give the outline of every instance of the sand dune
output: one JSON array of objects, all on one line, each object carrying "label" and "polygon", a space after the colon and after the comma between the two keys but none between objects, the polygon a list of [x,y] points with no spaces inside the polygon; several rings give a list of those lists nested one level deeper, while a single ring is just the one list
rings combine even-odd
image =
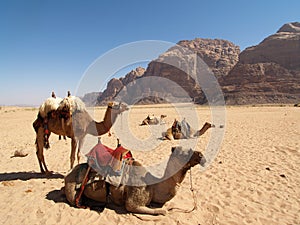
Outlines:
[{"label": "sand dune", "polygon": [[[167,216],[134,215],[126,212],[124,208],[110,205],[101,212],[85,209],[79,209],[69,206],[61,190],[64,185],[63,178],[69,171],[70,159],[70,141],[58,140],[58,135],[51,135],[50,140],[51,148],[43,151],[49,169],[55,172],[50,178],[40,174],[38,163],[35,152],[35,133],[32,127],[32,123],[37,116],[37,109],[12,107],[1,107],[0,112],[0,209],[0,224],[160,224],[300,224],[300,126],[299,107],[226,107],[226,123],[223,128],[225,133],[218,155],[205,171],[201,171],[199,166],[192,168],[192,179],[197,201],[197,209],[189,213],[185,213],[178,210],[168,211]],[[143,127],[137,125],[150,113],[155,115],[168,114],[166,127],[170,126],[178,112],[170,107],[147,106],[134,108],[127,118],[120,118],[121,129],[128,120],[130,132],[140,140],[145,141],[150,141],[151,131],[147,126]],[[133,152],[134,156],[145,165],[151,165],[158,163],[169,155],[171,146],[178,145],[179,141],[165,141],[157,140],[158,146],[152,151],[141,152],[135,148]],[[174,207],[184,210],[192,209],[194,204],[190,187],[189,173],[187,175],[176,197],[166,204],[166,208]],[[202,126],[205,121],[210,121],[210,110],[206,107],[197,107],[198,124],[191,124],[196,129]],[[204,152],[209,141],[213,138],[211,129],[201,137],[195,147]],[[113,136],[103,135],[102,143],[112,147],[116,146],[116,136],[123,130],[112,129]],[[98,108],[93,116],[98,120],[102,120],[105,108]],[[23,157],[13,157],[17,150],[29,155]],[[126,145],[130,145],[124,138],[120,140]],[[82,156],[81,163],[86,160]]]}]

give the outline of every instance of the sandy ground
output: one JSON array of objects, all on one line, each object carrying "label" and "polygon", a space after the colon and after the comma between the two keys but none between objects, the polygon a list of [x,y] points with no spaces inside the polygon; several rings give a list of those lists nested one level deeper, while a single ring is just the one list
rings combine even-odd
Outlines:
[{"label": "sandy ground", "polygon": [[[169,211],[166,216],[137,216],[127,212],[124,208],[116,207],[112,205],[100,212],[87,209],[79,209],[69,206],[61,190],[64,185],[63,177],[70,171],[70,139],[58,141],[58,135],[52,135],[50,139],[51,148],[44,152],[47,165],[49,169],[55,172],[50,178],[40,174],[38,163],[35,152],[35,133],[31,125],[37,114],[37,109],[32,108],[0,107],[0,118],[0,224],[141,224],[294,224],[300,224],[300,108],[294,107],[247,107],[243,107],[227,107],[224,128],[217,127],[213,129],[224,129],[224,137],[217,156],[213,162],[203,171],[198,165],[192,169],[192,180],[196,195],[197,203],[197,209],[189,213],[185,213],[180,210]],[[138,107],[132,110],[127,120],[122,117],[120,121],[121,126],[128,122],[132,134],[140,140],[147,142],[151,133],[148,127],[142,127],[137,124],[149,113],[156,115],[167,114],[165,127],[170,126],[174,118],[178,116],[176,110],[169,107],[158,106],[154,107]],[[154,164],[168,157],[171,146],[178,145],[178,141],[166,141],[156,140],[157,147],[153,151],[141,152],[134,149],[133,153],[136,159],[148,165]],[[167,203],[166,207],[176,207],[183,210],[188,210],[193,208],[194,203],[190,189],[190,177],[188,173],[179,189],[176,197]],[[192,124],[196,130],[206,121],[210,121],[210,109],[205,107],[198,107],[196,112],[200,119],[197,124]],[[200,138],[195,148],[205,153],[208,142],[214,139],[212,128]],[[111,147],[116,146],[116,136],[121,136],[121,143],[128,144],[124,137],[116,130],[112,129],[113,136],[104,135],[102,139],[103,143]],[[96,109],[95,118],[101,120],[104,114],[105,108]],[[25,157],[12,157],[17,150],[29,155]],[[86,160],[82,156],[81,163]],[[132,148],[139,148],[138,145]]]}]

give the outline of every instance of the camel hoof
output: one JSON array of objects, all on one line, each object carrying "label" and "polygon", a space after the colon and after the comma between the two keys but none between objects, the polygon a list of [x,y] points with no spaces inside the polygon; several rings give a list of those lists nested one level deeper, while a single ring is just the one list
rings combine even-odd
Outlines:
[{"label": "camel hoof", "polygon": [[53,171],[47,171],[43,173],[47,176],[49,176],[53,175]]}]

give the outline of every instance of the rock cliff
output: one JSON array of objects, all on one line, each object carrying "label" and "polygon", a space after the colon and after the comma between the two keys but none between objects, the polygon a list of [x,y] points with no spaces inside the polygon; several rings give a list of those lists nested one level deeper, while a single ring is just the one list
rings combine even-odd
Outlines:
[{"label": "rock cliff", "polygon": [[[192,99],[197,103],[202,104],[206,103],[207,101],[202,89],[191,74],[195,73],[192,57],[195,57],[195,52],[208,66],[207,70],[212,71],[217,78],[222,89],[227,104],[254,104],[277,103],[300,103],[300,23],[295,22],[283,25],[276,33],[266,38],[258,45],[247,48],[241,53],[239,47],[228,41],[217,39],[203,39],[197,38],[190,41],[185,40],[178,42],[178,44],[159,56],[158,58],[150,62],[146,70],[142,68],[138,68],[130,72],[123,78],[118,79],[114,78],[108,83],[107,88],[97,100],[98,104],[103,104],[114,99],[121,92],[133,99],[131,103],[138,104],[161,103],[173,98],[178,98],[184,101]],[[197,74],[201,74],[202,71],[195,70]]]},{"label": "rock cliff", "polygon": [[256,46],[250,47],[241,52],[239,61],[228,74],[220,79],[220,83],[223,88],[227,104],[254,104],[277,103],[292,103],[299,102],[300,98],[300,23],[290,23],[282,26],[277,33],[268,37]]},{"label": "rock cliff", "polygon": [[278,64],[287,69],[294,70],[300,70],[300,23],[295,22],[283,25],[278,31],[278,32],[268,37],[262,41],[259,45],[247,48],[240,54],[239,58],[239,63],[244,64],[249,64],[269,62],[273,62]]}]

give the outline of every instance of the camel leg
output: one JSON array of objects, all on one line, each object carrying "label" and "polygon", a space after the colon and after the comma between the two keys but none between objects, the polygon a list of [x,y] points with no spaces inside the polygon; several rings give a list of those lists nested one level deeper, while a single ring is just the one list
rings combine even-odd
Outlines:
[{"label": "camel leg", "polygon": [[147,206],[150,202],[151,196],[151,190],[148,190],[146,186],[142,187],[127,186],[126,191],[125,189],[126,193],[125,207],[127,211],[134,213],[146,214],[157,215],[164,215],[166,214],[166,210],[159,208],[156,209],[147,207],[146,204]]},{"label": "camel leg", "polygon": [[37,133],[36,140],[36,152],[40,168],[42,174],[43,173],[49,173],[49,171],[46,165],[43,153],[44,141],[44,130],[41,126],[40,130],[39,128]]},{"label": "camel leg", "polygon": [[174,138],[172,132],[172,128],[168,128],[165,134],[164,133],[164,138],[165,138],[169,140],[174,140]]},{"label": "camel leg", "polygon": [[73,138],[72,136],[71,141],[71,148],[70,163],[70,167],[72,170],[74,163],[75,159],[75,155],[77,146],[77,142],[74,136]]},{"label": "camel leg", "polygon": [[146,206],[138,206],[132,207],[127,204],[124,206],[126,206],[126,210],[133,213],[145,214],[156,215],[166,215],[166,210],[165,210],[161,208],[153,209]]},{"label": "camel leg", "polygon": [[79,139],[78,144],[77,157],[78,165],[80,161],[80,151],[83,145],[84,139],[85,138],[80,138],[82,139]]}]

